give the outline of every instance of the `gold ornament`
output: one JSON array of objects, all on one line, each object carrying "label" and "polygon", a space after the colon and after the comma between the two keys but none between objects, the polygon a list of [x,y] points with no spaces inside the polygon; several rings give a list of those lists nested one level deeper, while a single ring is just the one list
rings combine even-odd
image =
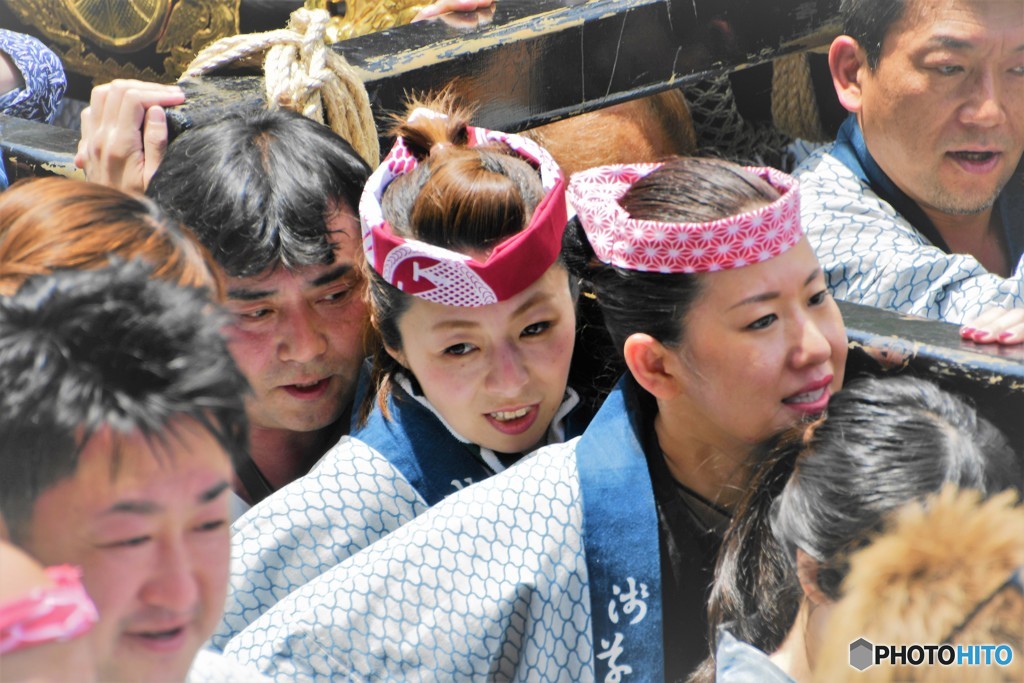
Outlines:
[{"label": "gold ornament", "polygon": [[[333,15],[327,30],[328,41],[332,43],[410,23],[419,12],[433,2],[425,0],[307,0],[306,5],[308,9],[327,9]],[[345,7],[343,13],[338,13],[338,8],[342,3]]]},{"label": "gold ornament", "polygon": [[238,34],[239,0],[135,0],[131,2],[116,0],[7,0],[9,6],[22,21],[38,30],[42,39],[58,54],[69,71],[91,77],[97,84],[117,78],[136,78],[149,81],[174,82],[198,51],[207,44],[221,37]]}]

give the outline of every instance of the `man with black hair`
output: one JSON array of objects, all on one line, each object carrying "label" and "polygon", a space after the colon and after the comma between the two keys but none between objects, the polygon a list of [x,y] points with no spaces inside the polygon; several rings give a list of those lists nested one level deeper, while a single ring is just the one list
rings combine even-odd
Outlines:
[{"label": "man with black hair", "polygon": [[[839,100],[850,113],[835,142],[812,155],[795,173],[801,181],[803,222],[837,298],[958,323],[969,323],[991,308],[1024,308],[1024,165],[1024,7],[1019,0],[844,0],[841,6],[844,33],[830,45],[829,63]],[[1024,339],[1023,313],[998,326],[983,324],[980,330],[964,329],[963,335],[976,341],[997,341],[1020,344]]]},{"label": "man with black hair", "polygon": [[[224,282],[231,319],[225,330],[233,356],[251,386],[246,402],[250,426],[251,457],[237,464],[232,517],[306,472],[348,430],[362,360],[368,314],[363,298],[360,232],[356,208],[370,169],[350,145],[327,127],[289,111],[279,110],[232,115],[184,132],[165,151],[150,143],[150,135],[166,139],[167,130],[161,106],[175,103],[176,87],[117,80],[94,91],[92,106],[100,109],[82,117],[95,123],[86,126],[80,158],[90,178],[121,187],[147,186],[147,193],[173,217],[190,229],[211,253]],[[133,167],[123,150],[133,139],[148,161]],[[147,121],[127,124],[113,113],[133,110]]]},{"label": "man with black hair", "polygon": [[137,263],[121,263],[102,270],[58,273],[29,279],[15,295],[0,301],[0,507],[11,540],[45,564],[79,564],[85,585],[101,616],[93,634],[101,681],[183,681],[200,645],[208,638],[224,606],[229,564],[228,503],[232,461],[246,456],[247,425],[243,402],[245,382],[231,358],[219,328],[223,322],[202,293],[151,278],[148,268]]},{"label": "man with black hair", "polygon": [[355,209],[369,169],[348,143],[324,126],[292,112],[278,110],[229,117],[185,132],[173,143],[149,184],[147,194],[195,234],[210,251],[225,282],[228,309],[233,317],[225,329],[232,355],[252,388],[245,401],[250,424],[251,459],[238,466],[239,494],[250,505],[305,473],[348,430],[364,348],[367,309],[364,302],[359,221]]}]

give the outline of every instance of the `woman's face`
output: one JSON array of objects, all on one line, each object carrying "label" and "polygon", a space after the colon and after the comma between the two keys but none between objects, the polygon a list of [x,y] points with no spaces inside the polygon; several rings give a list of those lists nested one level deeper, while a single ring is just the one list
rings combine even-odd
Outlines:
[{"label": "woman's face", "polygon": [[416,298],[397,323],[404,349],[388,351],[416,377],[426,397],[453,429],[466,439],[491,450],[514,453],[527,451],[540,442],[563,400],[575,338],[575,310],[565,269],[556,263],[532,285],[506,301],[474,308],[451,307]]},{"label": "woman's face", "polygon": [[722,447],[749,445],[761,441],[777,431],[824,410],[832,394],[842,386],[847,350],[846,332],[837,306],[827,290],[821,268],[805,237],[779,257],[750,266],[702,275],[702,291],[688,314],[678,354],[682,362],[684,385],[679,417],[692,431],[691,436]]}]

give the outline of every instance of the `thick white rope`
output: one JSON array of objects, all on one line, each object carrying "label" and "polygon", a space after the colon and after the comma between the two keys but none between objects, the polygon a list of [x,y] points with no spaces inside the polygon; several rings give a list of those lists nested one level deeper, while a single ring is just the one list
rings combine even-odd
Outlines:
[{"label": "thick white rope", "polygon": [[339,135],[347,140],[372,168],[378,166],[380,153],[379,142],[368,95],[360,77],[341,55],[327,46],[326,32],[330,16],[326,10],[312,10],[301,8],[292,13],[287,28],[260,33],[226,37],[207,46],[198,53],[183,75],[182,79],[198,76],[265,52],[264,76],[267,99],[270,106],[290,109],[329,126]]}]

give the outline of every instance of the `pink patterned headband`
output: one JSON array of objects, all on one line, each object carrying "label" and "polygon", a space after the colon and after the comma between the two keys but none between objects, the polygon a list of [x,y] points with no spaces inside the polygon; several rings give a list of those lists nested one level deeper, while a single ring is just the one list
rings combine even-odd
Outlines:
[{"label": "pink patterned headband", "polygon": [[[400,137],[386,158],[368,180],[360,200],[363,246],[368,261],[384,280],[406,293],[447,306],[474,307],[496,303],[514,296],[539,279],[558,257],[567,219],[563,175],[552,157],[536,143],[520,136],[469,126],[467,130],[469,148],[503,142],[520,157],[539,169],[545,195],[536,208],[527,228],[499,243],[482,263],[466,255],[416,240],[398,236],[384,218],[381,202],[385,190],[394,179],[413,170],[419,164]],[[433,111],[417,109],[412,115],[439,117],[445,116]]]},{"label": "pink patterned headband", "polygon": [[26,596],[0,605],[0,655],[31,646],[54,641],[67,641],[87,632],[98,619],[96,608],[81,583],[79,568],[62,565],[44,569],[47,575],[54,584],[50,587],[36,587]]},{"label": "pink patterned headband", "polygon": [[605,263],[626,269],[647,272],[678,273],[700,273],[737,268],[770,259],[783,253],[799,241],[802,235],[799,213],[798,183],[794,178],[774,169],[750,167],[745,169],[764,179],[782,194],[770,204],[752,211],[706,223],[667,223],[632,219],[618,202],[635,182],[658,168],[662,164],[604,165],[577,173],[571,179],[567,192],[598,259]]}]

